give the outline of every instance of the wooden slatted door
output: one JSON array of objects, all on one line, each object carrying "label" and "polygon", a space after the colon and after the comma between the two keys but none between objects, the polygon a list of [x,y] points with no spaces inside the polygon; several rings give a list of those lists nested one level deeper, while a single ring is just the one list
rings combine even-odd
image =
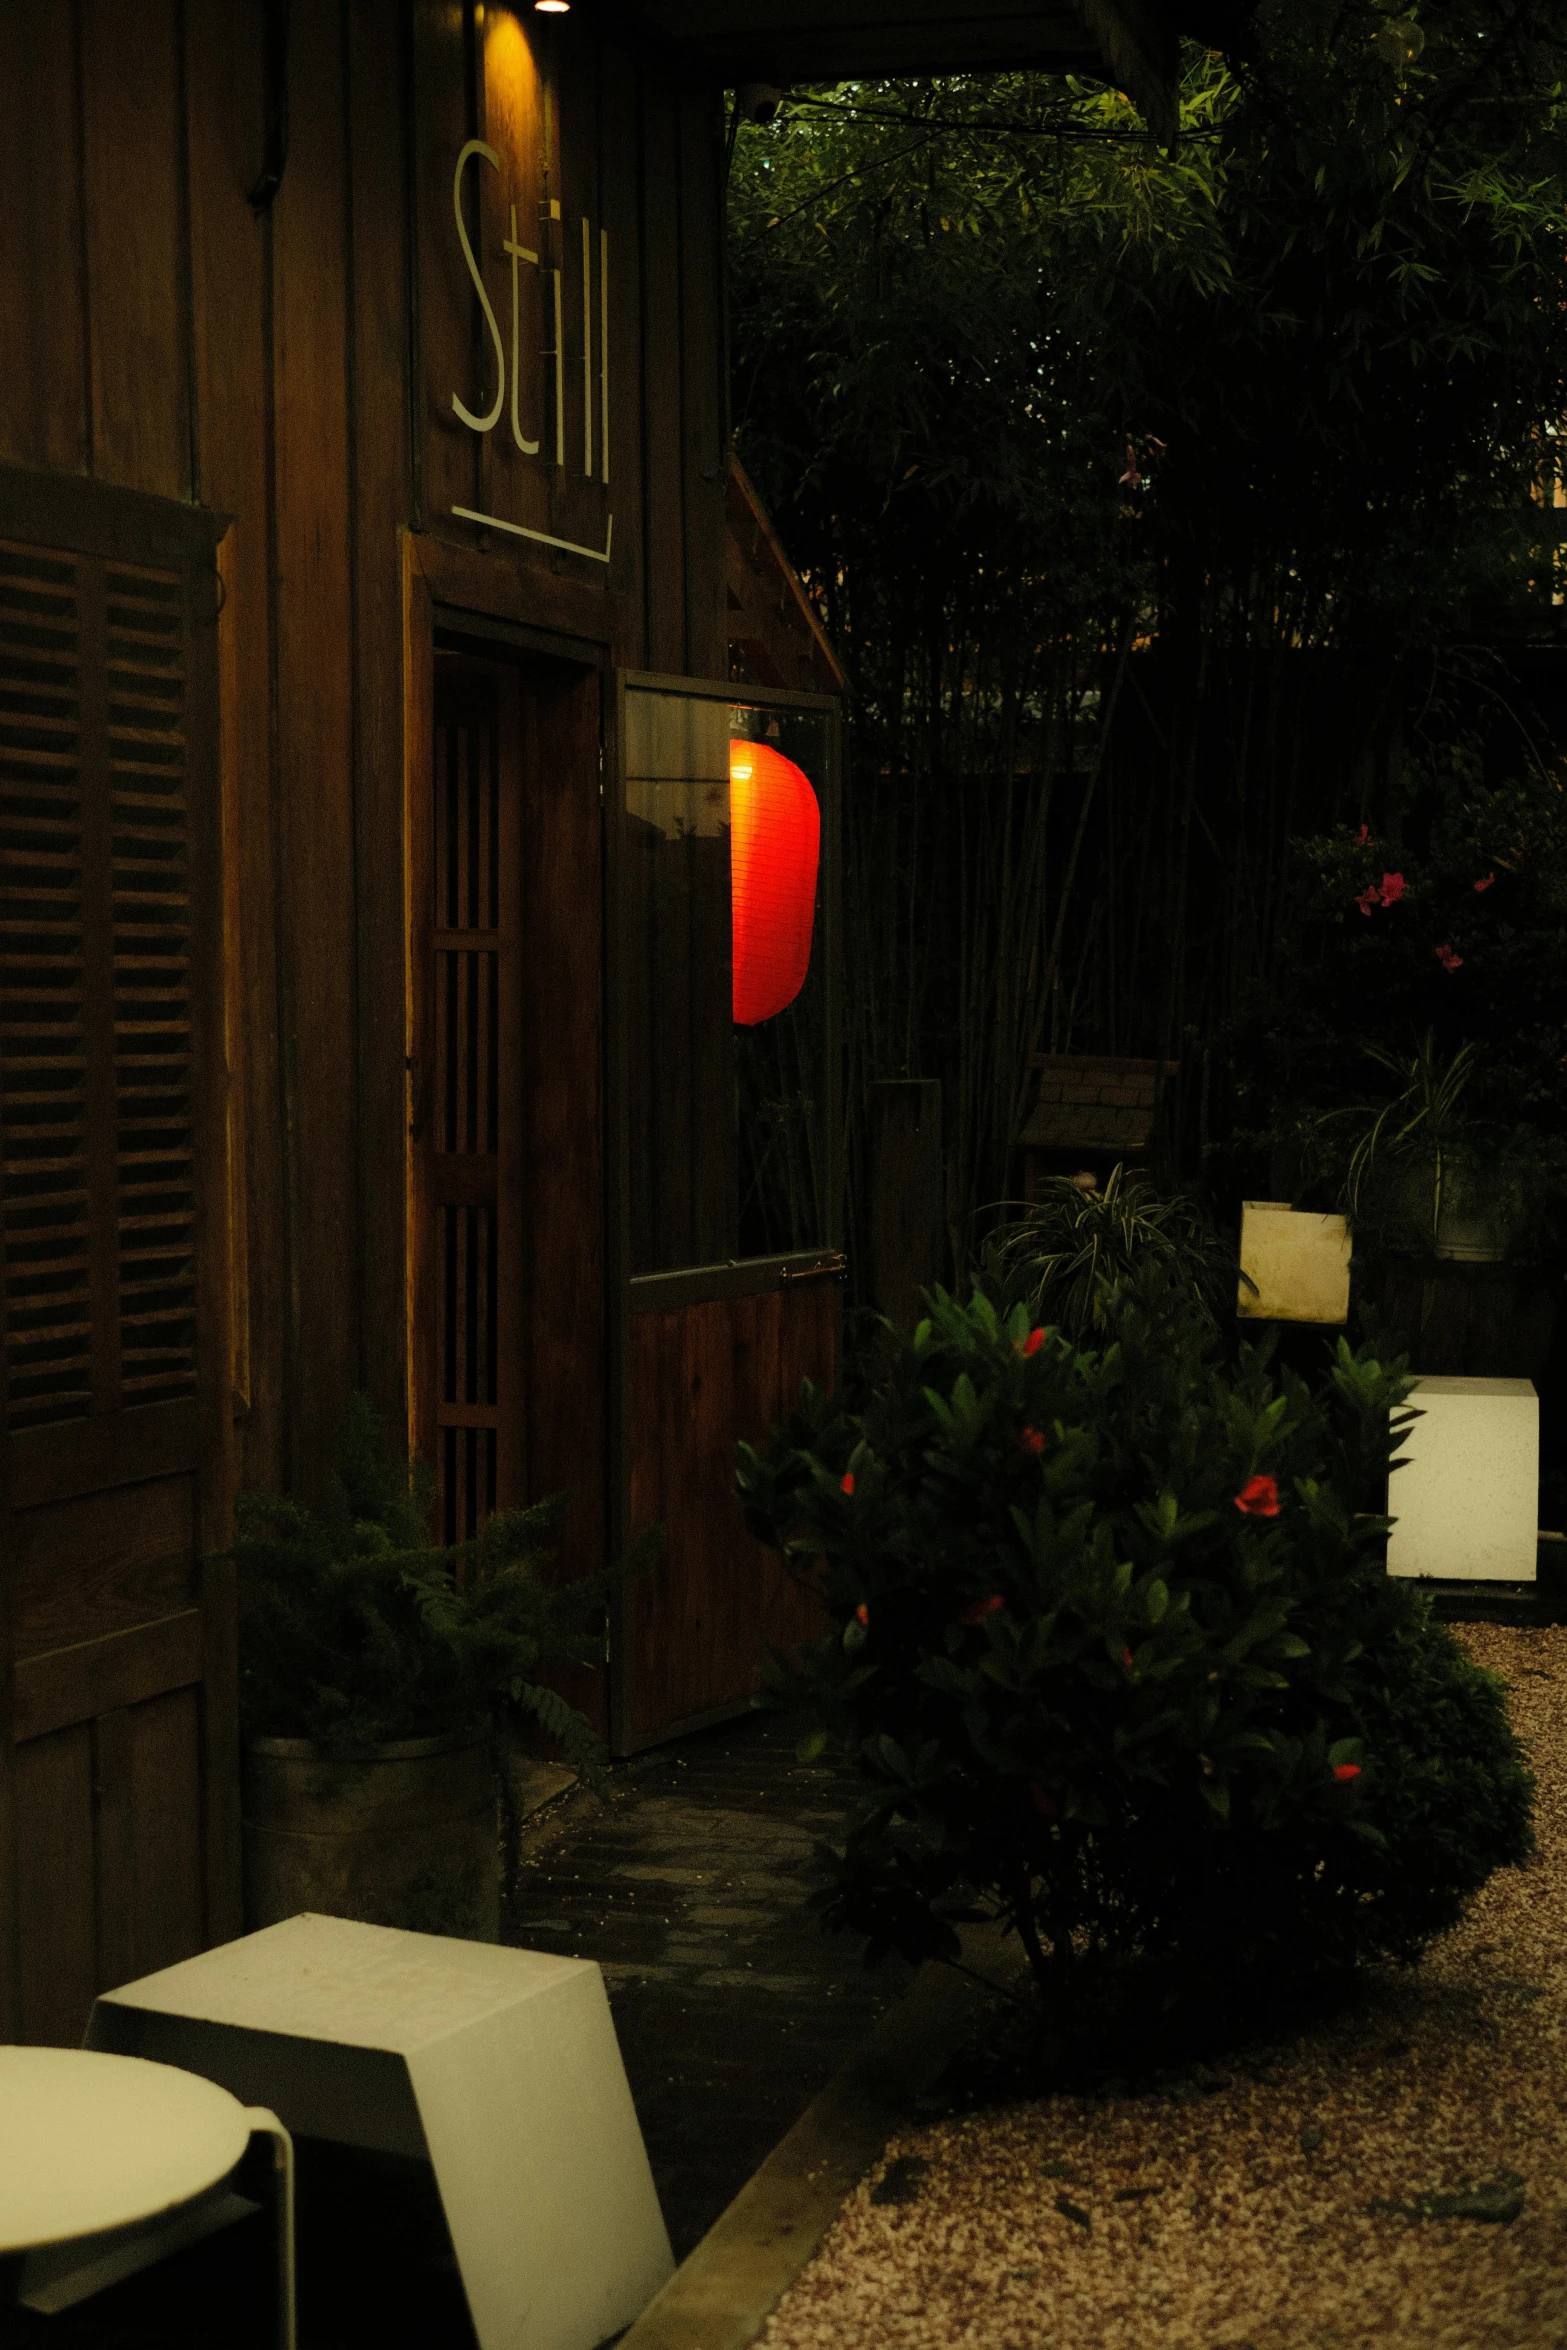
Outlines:
[{"label": "wooden slatted door", "polygon": [[426,1285],[423,1454],[436,1465],[443,1540],[470,1540],[499,1502],[520,1497],[519,1416],[502,1401],[515,1403],[524,1312],[516,1206],[520,1179],[519,965],[522,879],[518,834],[518,683],[514,672],[453,658],[438,663],[429,837],[427,926],[422,959],[427,996],[426,1053],[415,1122],[425,1143]]},{"label": "wooden slatted door", "polygon": [[[602,1090],[602,822],[598,789],[598,675],[582,666],[434,654],[428,760],[410,809],[413,1003],[411,1050],[411,1384],[415,1446],[437,1475],[439,1528],[447,1542],[471,1540],[492,1510],[568,1492],[560,1571],[595,1570],[602,1562],[605,1491]],[[572,1673],[559,1685],[592,1711],[603,1703],[593,1679]]]},{"label": "wooden slatted door", "polygon": [[80,484],[43,486],[0,474],[0,1293],[4,1382],[0,1460],[6,1648],[0,1780],[11,1818],[0,1838],[0,2035],[77,2041],[96,1990],[186,1955],[238,1927],[232,1602],[224,1569],[203,1563],[226,1541],[230,1490],[220,1006],[219,783],[216,766],[214,529],[208,517]]}]

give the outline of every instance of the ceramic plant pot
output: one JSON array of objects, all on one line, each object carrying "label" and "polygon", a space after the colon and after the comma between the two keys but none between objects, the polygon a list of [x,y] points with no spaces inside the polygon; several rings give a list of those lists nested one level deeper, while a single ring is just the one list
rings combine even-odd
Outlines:
[{"label": "ceramic plant pot", "polygon": [[257,1737],[247,1741],[242,1769],[246,1919],[251,1930],[306,1911],[490,1942],[499,1934],[499,1861],[496,1790],[486,1741],[464,1733],[386,1744],[349,1759],[328,1753],[307,1740]]}]

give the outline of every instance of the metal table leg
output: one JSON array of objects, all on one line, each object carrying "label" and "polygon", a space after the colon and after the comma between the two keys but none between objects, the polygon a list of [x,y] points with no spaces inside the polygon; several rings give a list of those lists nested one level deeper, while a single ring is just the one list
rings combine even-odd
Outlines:
[{"label": "metal table leg", "polygon": [[254,2107],[246,2109],[246,2118],[254,2134],[267,2134],[272,2140],[277,2243],[277,2350],[297,2350],[294,2209],[294,2161],[291,2135],[271,2110]]}]

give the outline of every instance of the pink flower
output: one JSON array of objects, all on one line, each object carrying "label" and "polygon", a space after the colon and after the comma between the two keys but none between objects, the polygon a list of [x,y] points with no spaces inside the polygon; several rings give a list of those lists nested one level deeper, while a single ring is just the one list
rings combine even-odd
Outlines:
[{"label": "pink flower", "polygon": [[1135,489],[1142,485],[1142,477],[1133,445],[1129,443],[1126,446],[1126,470],[1119,478],[1118,486],[1129,485]]},{"label": "pink flower", "polygon": [[1434,950],[1437,958],[1447,972],[1451,974],[1461,967],[1463,958],[1455,952],[1449,944],[1438,945]]},{"label": "pink flower", "polygon": [[1357,835],[1357,841],[1362,844],[1367,843],[1370,837],[1368,824],[1362,822]]},{"label": "pink flower", "polygon": [[1362,1766],[1354,1763],[1344,1763],[1333,1767],[1332,1776],[1337,1784],[1350,1784],[1361,1775]]},{"label": "pink flower", "polygon": [[982,1599],[977,1600],[962,1612],[961,1621],[966,1625],[977,1625],[986,1617],[1002,1609],[1006,1605],[1003,1596],[998,1593],[993,1593]]},{"label": "pink flower", "polygon": [[1369,917],[1373,907],[1380,902],[1376,884],[1370,884],[1354,900],[1363,916]]},{"label": "pink flower", "polygon": [[1493,885],[1495,877],[1494,871],[1473,882],[1473,888],[1476,893],[1482,893]]},{"label": "pink flower", "polygon": [[1036,1327],[1030,1331],[1022,1341],[1018,1342],[1018,1350],[1024,1358],[1031,1358],[1039,1349],[1043,1343],[1045,1334],[1043,1328]]},{"label": "pink flower", "polygon": [[1031,1426],[1025,1426],[1020,1437],[1020,1444],[1025,1451],[1036,1456],[1043,1453],[1046,1440],[1042,1432]]},{"label": "pink flower", "polygon": [[1256,1517],[1276,1517],[1279,1513],[1278,1485],[1275,1478],[1265,1473],[1257,1473],[1252,1476],[1234,1498],[1234,1506],[1243,1514]]},{"label": "pink flower", "polygon": [[846,1471],[840,1482],[840,1489],[845,1495],[852,1496],[855,1490],[855,1479],[852,1471]]},{"label": "pink flower", "polygon": [[1401,873],[1384,873],[1379,895],[1381,904],[1385,907],[1390,906],[1401,898],[1405,892],[1405,881]]}]

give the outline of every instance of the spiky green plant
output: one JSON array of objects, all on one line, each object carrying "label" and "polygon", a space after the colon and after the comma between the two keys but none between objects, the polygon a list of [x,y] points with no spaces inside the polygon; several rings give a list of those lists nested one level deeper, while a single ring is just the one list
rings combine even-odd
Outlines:
[{"label": "spiky green plant", "polygon": [[1149,1181],[1117,1164],[1102,1187],[1088,1188],[1069,1176],[1047,1178],[1022,1215],[998,1227],[986,1248],[983,1279],[988,1290],[1006,1304],[1024,1302],[1037,1322],[1058,1327],[1079,1344],[1103,1331],[1115,1286],[1157,1265],[1186,1289],[1204,1318],[1213,1323],[1224,1303],[1234,1301],[1236,1252],[1224,1244],[1197,1203],[1184,1196],[1161,1197]]},{"label": "spiky green plant", "polygon": [[1352,1220],[1359,1217],[1367,1184],[1386,1160],[1416,1154],[1430,1165],[1429,1232],[1435,1246],[1454,1146],[1465,1130],[1463,1097],[1475,1073],[1474,1047],[1467,1041],[1445,1058],[1437,1052],[1433,1032],[1428,1028],[1415,1054],[1401,1056],[1376,1045],[1368,1048],[1368,1059],[1399,1082],[1397,1091],[1373,1113],[1338,1112],[1339,1117],[1358,1119],[1361,1129],[1351,1154],[1344,1184],[1344,1201]]}]

